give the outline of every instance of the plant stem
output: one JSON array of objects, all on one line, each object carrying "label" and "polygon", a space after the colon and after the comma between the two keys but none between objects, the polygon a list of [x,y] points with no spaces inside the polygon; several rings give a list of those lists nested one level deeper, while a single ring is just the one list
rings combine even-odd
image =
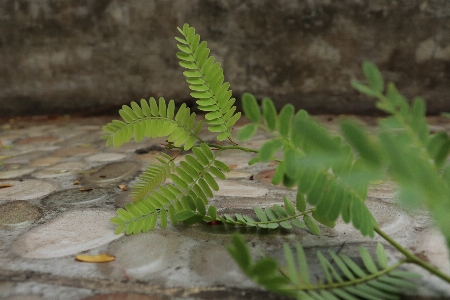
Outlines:
[{"label": "plant stem", "polygon": [[375,226],[374,229],[380,236],[388,242],[400,252],[406,256],[407,260],[407,262],[415,264],[425,269],[431,273],[439,277],[445,281],[449,283],[450,283],[450,275],[448,275],[442,272],[416,256],[403,247],[394,240],[379,228]]},{"label": "plant stem", "polygon": [[241,150],[245,152],[249,152],[258,153],[259,151],[254,149],[248,148],[243,147],[235,145],[229,146],[223,146],[215,144],[206,144],[211,148],[217,148],[221,150],[230,150],[234,149]]}]

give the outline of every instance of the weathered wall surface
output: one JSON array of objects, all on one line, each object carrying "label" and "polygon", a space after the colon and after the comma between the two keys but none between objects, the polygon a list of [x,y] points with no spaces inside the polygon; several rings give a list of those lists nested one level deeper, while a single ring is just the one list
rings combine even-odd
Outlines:
[{"label": "weathered wall surface", "polygon": [[360,66],[362,61],[371,60],[379,66],[387,79],[396,82],[400,90],[411,96],[419,94],[426,98],[430,113],[450,110],[450,1],[446,0],[345,0],[341,1],[319,0],[192,0],[188,1],[168,0],[38,0],[0,0],[0,114],[59,113],[113,106],[152,96],[162,96],[180,101],[189,100],[189,92],[176,59],[176,27],[186,22],[195,27],[203,39],[207,40],[213,55],[224,65],[226,78],[237,96],[246,91],[254,92],[258,97],[269,96],[280,105],[288,102],[312,112],[365,113],[374,111],[374,100],[359,96],[349,85],[350,78],[361,78]]}]

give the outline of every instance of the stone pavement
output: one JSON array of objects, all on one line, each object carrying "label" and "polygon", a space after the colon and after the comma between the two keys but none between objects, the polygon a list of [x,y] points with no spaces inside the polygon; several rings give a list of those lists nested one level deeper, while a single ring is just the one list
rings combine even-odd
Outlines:
[{"label": "stone pavement", "polygon": [[[224,247],[230,243],[230,234],[236,230],[244,234],[254,254],[264,253],[281,259],[283,241],[292,244],[300,240],[314,268],[316,250],[332,249],[356,258],[358,245],[365,245],[372,253],[378,239],[363,238],[352,227],[341,222],[333,229],[322,227],[322,234],[319,238],[302,229],[264,231],[220,225],[212,226],[201,224],[189,227],[179,226],[134,236],[114,235],[114,227],[109,221],[117,209],[129,201],[129,191],[122,190],[118,185],[131,186],[139,173],[149,162],[153,162],[158,151],[167,151],[158,144],[164,140],[146,140],[139,144],[131,142],[118,149],[105,147],[100,128],[113,117],[97,117],[85,118],[58,117],[52,118],[5,120],[0,129],[1,152],[0,185],[0,299],[28,300],[49,299],[82,300],[119,299],[138,300],[179,299],[285,299],[277,295],[265,292],[245,277],[229,256]],[[386,182],[372,187],[367,203],[383,230],[432,264],[438,266],[445,272],[450,273],[448,254],[442,237],[431,226],[426,213],[407,214],[396,206],[393,184]],[[251,213],[254,206],[268,206],[282,202],[285,195],[294,198],[294,191],[269,184],[274,166],[268,164],[246,165],[252,155],[231,150],[222,153],[221,160],[229,164],[232,169],[211,203],[218,207],[220,213],[240,212]],[[424,275],[418,292],[421,297],[450,297],[450,286],[414,267],[410,267]],[[99,254],[107,252],[117,258],[109,263],[85,263],[74,260],[76,254]],[[431,118],[431,130],[450,129],[450,124],[439,118]],[[336,116],[318,116],[325,126],[336,132]],[[253,140],[241,145],[258,148],[267,137],[264,133],[258,133]],[[391,261],[401,257],[393,248],[385,244]],[[367,125],[373,127],[375,119],[363,118]]]}]

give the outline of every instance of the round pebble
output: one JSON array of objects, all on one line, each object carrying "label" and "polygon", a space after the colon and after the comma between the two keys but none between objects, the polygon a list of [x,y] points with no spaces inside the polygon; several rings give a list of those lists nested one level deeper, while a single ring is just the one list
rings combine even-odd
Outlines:
[{"label": "round pebble", "polygon": [[252,173],[248,172],[233,171],[233,170],[227,173],[224,173],[226,178],[229,179],[249,179],[252,175]]},{"label": "round pebble", "polygon": [[219,190],[214,192],[215,195],[220,196],[224,196],[247,197],[260,197],[266,195],[269,191],[267,188],[255,187],[240,184],[234,181],[227,181],[229,180],[224,181],[218,180]]},{"label": "round pebble", "polygon": [[120,160],[126,157],[126,155],[118,153],[98,153],[100,154],[95,154],[90,156],[85,159],[88,161],[90,161],[107,162]]},{"label": "round pebble", "polygon": [[94,148],[88,147],[70,147],[66,148],[62,148],[57,150],[52,153],[52,156],[65,157],[74,157],[90,155],[96,153],[98,150]]},{"label": "round pebble", "polygon": [[37,167],[45,167],[53,165],[57,163],[63,159],[64,158],[60,157],[52,156],[53,157],[48,157],[40,158],[35,160],[30,163],[30,166]]},{"label": "round pebble", "polygon": [[237,265],[227,251],[223,244],[211,244],[206,247],[204,245],[200,245],[191,250],[190,259],[190,268],[198,275],[211,284],[220,284],[224,282],[232,283],[248,281],[248,278],[242,273]]},{"label": "round pebble", "polygon": [[26,164],[30,162],[28,161],[34,160],[46,154],[48,152],[40,150],[38,151],[27,152],[17,155],[13,156],[8,158],[3,161],[5,163],[22,163]]},{"label": "round pebble", "polygon": [[139,294],[132,294],[134,293],[126,294],[118,293],[116,294],[102,294],[82,299],[85,300],[162,300],[167,298],[161,298],[154,296]]},{"label": "round pebble", "polygon": [[42,200],[41,199],[41,203],[47,206],[59,207],[64,206],[89,205],[97,205],[101,202],[108,199],[113,198],[117,195],[113,190],[109,189],[95,188],[91,190],[80,190],[80,188],[75,188],[53,193]]},{"label": "round pebble", "polygon": [[16,144],[20,145],[37,144],[50,143],[58,140],[58,138],[54,136],[38,136],[36,137],[31,137],[25,138],[15,142]]},{"label": "round pebble", "polygon": [[172,257],[178,248],[180,241],[180,237],[168,231],[162,232],[162,230],[156,230],[149,233],[129,236],[126,237],[125,241],[119,241],[115,242],[108,247],[108,252],[116,256],[115,266],[101,266],[104,273],[107,273],[108,277],[120,278],[125,273],[127,277],[138,278],[146,278],[149,274],[153,274],[163,270],[171,263]]},{"label": "round pebble", "polygon": [[33,173],[32,176],[36,178],[53,178],[72,175],[72,174],[76,174],[83,170],[86,166],[86,164],[81,162],[64,162],[66,163],[62,163],[55,165],[51,166],[43,170],[38,171]]},{"label": "round pebble", "polygon": [[98,171],[83,178],[83,181],[96,184],[102,185],[114,183],[117,183],[130,177],[134,175],[141,167],[141,165],[135,162],[126,161],[124,162],[119,162],[111,163],[103,167]]},{"label": "round pebble", "polygon": [[0,183],[7,183],[12,184],[12,186],[3,188],[0,189],[0,200],[26,200],[38,198],[49,194],[58,188],[58,184],[57,183],[39,180],[28,179],[22,181],[14,180],[4,181]]},{"label": "round pebble", "polygon": [[36,220],[41,217],[41,211],[38,207],[31,203],[23,200],[14,201],[3,204],[0,205],[0,211],[2,212],[0,215],[0,226],[3,227],[17,228],[24,227],[32,223]]},{"label": "round pebble", "polygon": [[12,248],[15,253],[27,258],[52,258],[72,255],[101,246],[119,238],[121,235],[114,235],[114,226],[109,221],[111,217],[115,216],[115,211],[105,211],[89,209],[72,211],[62,214],[47,223],[34,228],[20,236],[14,243]]},{"label": "round pebble", "polygon": [[19,169],[3,171],[0,171],[0,179],[7,179],[14,178],[18,178],[26,174],[28,174],[34,171],[34,168],[22,168],[24,169]]}]

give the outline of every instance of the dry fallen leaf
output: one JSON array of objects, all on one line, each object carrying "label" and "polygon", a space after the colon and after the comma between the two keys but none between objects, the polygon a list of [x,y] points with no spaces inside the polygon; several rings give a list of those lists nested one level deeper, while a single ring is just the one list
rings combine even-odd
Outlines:
[{"label": "dry fallen leaf", "polygon": [[5,188],[14,186],[12,185],[14,184],[7,183],[2,183],[1,185],[0,183],[0,188]]},{"label": "dry fallen leaf", "polygon": [[118,185],[119,188],[123,191],[127,191],[128,189],[129,188],[125,185]]},{"label": "dry fallen leaf", "polygon": [[275,161],[272,161],[267,165],[270,166],[274,166],[279,162]]},{"label": "dry fallen leaf", "polygon": [[92,188],[80,188],[80,191],[85,192],[86,191],[90,191],[94,189]]},{"label": "dry fallen leaf", "polygon": [[230,165],[229,166],[230,170],[233,170],[237,168],[238,166],[234,164]]},{"label": "dry fallen leaf", "polygon": [[81,183],[77,180],[75,180],[73,184],[74,185],[78,185]]},{"label": "dry fallen leaf", "polygon": [[107,253],[102,253],[104,254],[94,255],[78,255],[74,258],[77,260],[83,262],[100,263],[109,262],[115,260],[115,256],[111,255],[110,255]]}]

